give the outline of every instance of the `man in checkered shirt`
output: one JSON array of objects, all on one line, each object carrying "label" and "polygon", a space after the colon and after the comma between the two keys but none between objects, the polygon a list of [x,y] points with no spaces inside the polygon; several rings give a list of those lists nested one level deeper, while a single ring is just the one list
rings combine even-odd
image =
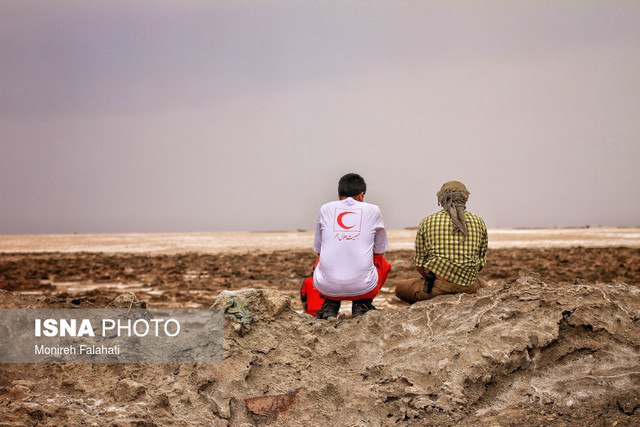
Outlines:
[{"label": "man in checkered shirt", "polygon": [[411,303],[432,298],[438,295],[460,293],[474,293],[487,284],[478,277],[478,272],[485,266],[488,241],[486,227],[482,218],[465,210],[469,194],[463,183],[456,181],[446,182],[437,194],[439,204],[444,209],[423,219],[417,231],[414,263],[422,278],[405,280],[396,282],[395,293],[401,300]]}]

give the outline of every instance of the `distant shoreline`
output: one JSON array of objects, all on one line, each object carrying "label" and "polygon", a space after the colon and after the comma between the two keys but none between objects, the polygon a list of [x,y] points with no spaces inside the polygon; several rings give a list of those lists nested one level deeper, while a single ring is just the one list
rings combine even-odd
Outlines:
[{"label": "distant shoreline", "polygon": [[[0,235],[0,253],[66,252],[147,253],[169,254],[191,252],[209,253],[270,251],[297,249],[311,249],[313,241],[313,231],[297,231],[276,232],[201,232],[179,233],[126,233],[104,234],[40,234]],[[490,248],[593,247],[612,247],[617,246],[640,247],[640,227],[606,227],[600,228],[591,227],[587,228],[529,228],[493,229],[488,230]],[[415,236],[415,229],[388,230],[390,246],[388,250],[412,250]]]}]

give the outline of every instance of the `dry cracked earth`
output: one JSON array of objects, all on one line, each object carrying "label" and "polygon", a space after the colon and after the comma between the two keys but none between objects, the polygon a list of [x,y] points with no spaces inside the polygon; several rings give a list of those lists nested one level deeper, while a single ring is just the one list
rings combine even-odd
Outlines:
[{"label": "dry cracked earth", "polygon": [[0,364],[0,426],[45,425],[107,425],[130,426],[176,425],[247,426],[396,426],[451,425],[482,426],[627,426],[640,425],[640,248],[574,248],[570,249],[506,249],[490,251],[487,268],[481,274],[492,285],[475,295],[451,295],[408,306],[393,298],[393,280],[412,276],[410,251],[398,251],[387,254],[394,270],[376,305],[381,308],[355,320],[346,316],[322,322],[301,313],[297,294],[302,277],[309,273],[314,254],[302,251],[244,254],[198,254],[160,255],[108,254],[0,254],[0,307],[102,307],[127,292],[144,301],[151,307],[215,306],[225,310],[232,300],[244,302],[254,317],[246,334],[229,318],[224,325],[224,361],[216,364]]}]

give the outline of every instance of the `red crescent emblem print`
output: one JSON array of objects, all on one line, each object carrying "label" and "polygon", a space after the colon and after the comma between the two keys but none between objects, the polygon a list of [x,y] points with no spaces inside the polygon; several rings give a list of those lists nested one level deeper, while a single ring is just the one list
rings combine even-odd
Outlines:
[{"label": "red crescent emblem print", "polygon": [[343,222],[343,217],[348,214],[354,214],[356,213],[349,211],[345,211],[347,212],[343,212],[338,215],[336,220],[339,226],[346,230],[350,229],[354,227],[354,225],[348,226],[346,226]]}]

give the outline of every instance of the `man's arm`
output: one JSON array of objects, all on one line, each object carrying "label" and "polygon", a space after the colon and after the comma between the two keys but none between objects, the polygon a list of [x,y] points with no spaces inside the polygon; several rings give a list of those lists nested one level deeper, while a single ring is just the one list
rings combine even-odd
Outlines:
[{"label": "man's arm", "polygon": [[428,250],[426,234],[426,229],[425,218],[420,223],[416,234],[415,247],[415,252],[414,263],[416,267],[416,271],[418,271],[421,276],[425,277],[427,273],[426,265],[428,258]]},{"label": "man's arm", "polygon": [[376,231],[376,236],[374,246],[374,255],[378,255],[382,256],[386,252],[387,244],[387,238],[386,231],[384,229]]},{"label": "man's arm", "polygon": [[483,227],[480,245],[479,255],[480,261],[480,265],[479,270],[482,270],[486,263],[486,254],[488,247],[488,235],[484,221],[482,223]]},{"label": "man's arm", "polygon": [[322,212],[320,212],[320,213],[317,220],[315,233],[313,249],[315,253],[319,256],[321,251],[322,243],[322,229],[321,224]]},{"label": "man's arm", "polygon": [[374,255],[382,255],[387,251],[388,241],[383,219],[380,211],[378,211],[375,222],[374,229],[375,227],[374,247],[373,249]]}]

